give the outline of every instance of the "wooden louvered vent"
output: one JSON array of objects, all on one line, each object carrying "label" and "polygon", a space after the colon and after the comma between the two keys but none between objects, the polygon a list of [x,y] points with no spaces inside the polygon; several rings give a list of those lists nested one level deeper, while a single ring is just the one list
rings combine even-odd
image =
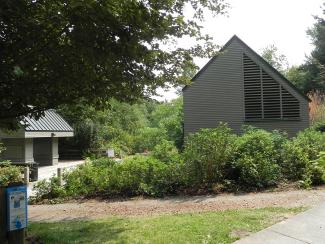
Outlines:
[{"label": "wooden louvered vent", "polygon": [[298,119],[300,116],[300,108],[299,101],[285,89],[245,54],[243,55],[244,73],[244,88],[245,110],[245,116],[246,120],[265,119]]}]

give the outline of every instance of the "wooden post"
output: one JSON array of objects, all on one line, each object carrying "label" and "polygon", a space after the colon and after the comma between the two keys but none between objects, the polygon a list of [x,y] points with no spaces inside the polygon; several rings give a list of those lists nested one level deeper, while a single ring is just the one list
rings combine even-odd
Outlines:
[{"label": "wooden post", "polygon": [[0,187],[0,243],[8,244],[7,233],[7,227],[6,220],[7,222],[6,204],[7,206],[6,199],[5,189],[4,187]]},{"label": "wooden post", "polygon": [[8,244],[25,244],[25,236],[26,230],[24,229],[19,229],[21,230],[10,231],[8,234]]},{"label": "wooden post", "polygon": [[27,186],[29,183],[29,167],[28,166],[24,168],[24,181]]},{"label": "wooden post", "polygon": [[62,173],[63,169],[61,168],[57,168],[57,175],[60,187],[61,186],[63,185],[62,182]]}]

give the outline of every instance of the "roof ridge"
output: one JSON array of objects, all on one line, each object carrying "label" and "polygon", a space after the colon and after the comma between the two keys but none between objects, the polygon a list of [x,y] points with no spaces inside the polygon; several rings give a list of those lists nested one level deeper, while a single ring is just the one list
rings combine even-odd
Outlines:
[{"label": "roof ridge", "polygon": [[[301,96],[308,101],[310,101],[310,99],[304,94],[291,82],[282,74],[277,70],[255,51],[251,48],[235,34],[225,43],[225,45],[219,50],[219,54],[216,55],[211,58],[194,76],[190,81],[194,81],[201,73],[205,71],[208,67],[220,54],[222,52],[235,40],[236,40],[243,46],[255,55],[263,63],[269,67],[270,67],[271,71],[278,75],[281,79],[293,89]],[[189,86],[187,85],[182,88],[182,92],[183,91]]]}]

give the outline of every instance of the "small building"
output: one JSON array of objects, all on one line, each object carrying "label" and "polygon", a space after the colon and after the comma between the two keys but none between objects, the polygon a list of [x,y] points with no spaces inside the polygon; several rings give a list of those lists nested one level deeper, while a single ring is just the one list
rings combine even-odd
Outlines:
[{"label": "small building", "polygon": [[44,116],[37,120],[33,118],[27,117],[21,123],[23,126],[18,131],[5,133],[6,132],[0,132],[0,138],[6,149],[0,156],[1,160],[9,160],[15,164],[26,164],[36,162],[41,166],[50,165],[54,165],[58,163],[59,156],[58,153],[58,138],[63,137],[72,137],[74,134],[72,127],[57,113],[53,110],[46,110]]},{"label": "small building", "polygon": [[309,126],[309,99],[303,94],[289,81],[253,50],[240,39],[236,36],[233,36],[220,51],[220,54],[212,58],[192,79],[192,84],[183,88],[184,110],[184,136],[197,131],[201,128],[212,128],[217,126],[221,122],[226,122],[236,133],[240,133],[243,125],[249,125],[268,130],[276,129],[287,132],[289,136],[293,136],[299,131],[304,129]]}]

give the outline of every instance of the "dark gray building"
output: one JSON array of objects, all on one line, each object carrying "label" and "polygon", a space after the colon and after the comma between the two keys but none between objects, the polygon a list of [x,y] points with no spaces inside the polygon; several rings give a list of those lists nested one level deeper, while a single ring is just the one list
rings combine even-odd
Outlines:
[{"label": "dark gray building", "polygon": [[0,160],[9,160],[15,164],[26,164],[35,162],[40,164],[41,166],[46,165],[54,165],[58,163],[58,138],[63,137],[70,137],[74,134],[71,126],[58,114],[53,110],[45,110],[45,115],[38,120],[32,118],[26,117],[22,124],[26,124],[17,131],[13,132],[6,132],[0,131],[0,140],[4,145],[6,149],[0,156]]},{"label": "dark gray building", "polygon": [[220,51],[220,54],[212,58],[192,79],[192,84],[183,88],[184,110],[184,130],[185,136],[189,134],[197,131],[201,128],[212,128],[217,126],[221,122],[226,122],[236,133],[240,133],[243,125],[250,125],[268,130],[278,129],[287,132],[289,136],[293,136],[299,131],[304,129],[309,126],[309,99],[301,93],[282,75],[240,39],[236,36],[233,36]]}]

